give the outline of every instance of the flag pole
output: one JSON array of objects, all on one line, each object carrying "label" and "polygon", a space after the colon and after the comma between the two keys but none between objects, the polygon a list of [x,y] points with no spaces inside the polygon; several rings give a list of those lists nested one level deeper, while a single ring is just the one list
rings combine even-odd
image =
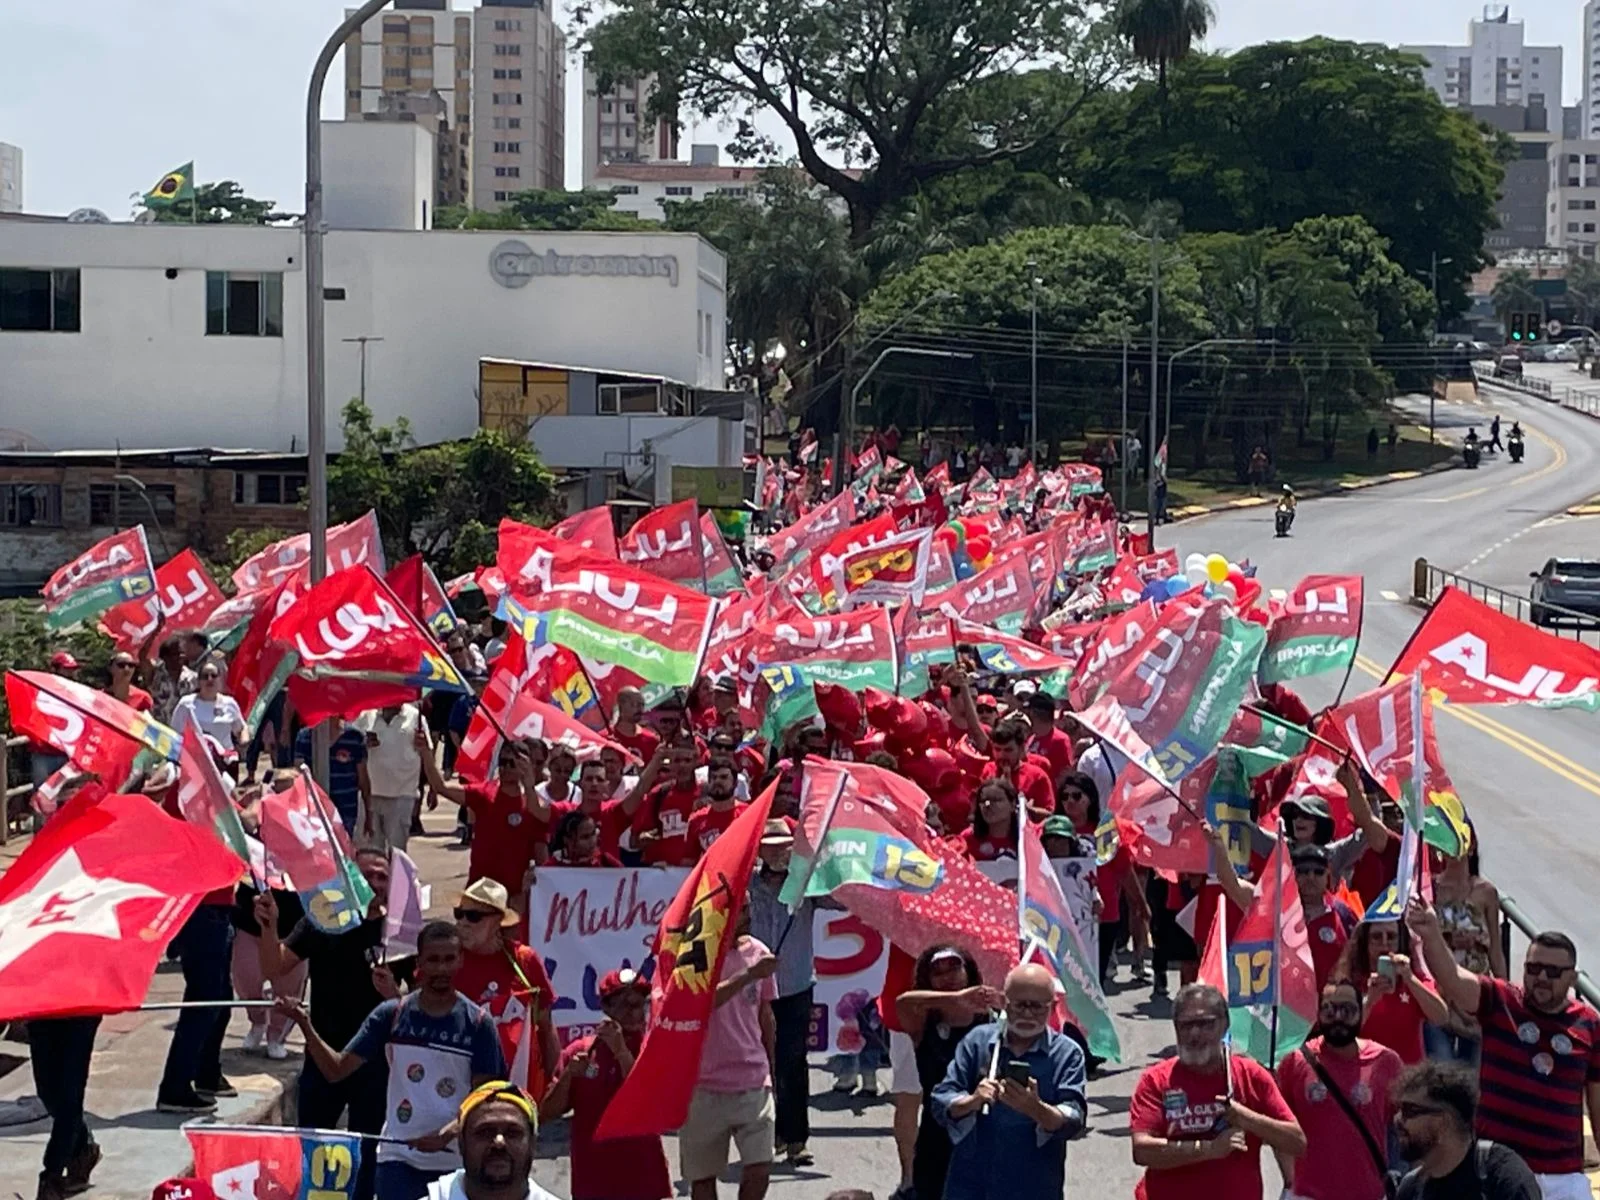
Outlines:
[{"label": "flag pole", "polygon": [[[1229,967],[1226,922],[1227,900],[1224,896],[1218,904],[1214,920],[1218,921],[1218,936],[1222,975],[1225,988],[1227,988]],[[1232,1071],[1232,1046],[1231,1029],[1224,1031],[1223,1048],[1225,1083],[1225,1098],[1231,1102],[1234,1093]],[[1231,1027],[1232,1006],[1230,1002],[1229,1006],[1229,1023]],[[1231,999],[1225,994],[1225,1002]]]},{"label": "flag pole", "polygon": [[1274,923],[1273,954],[1272,1004],[1269,1033],[1269,1055],[1268,1070],[1275,1070],[1278,1041],[1279,1014],[1281,999],[1282,971],[1282,922],[1283,868],[1290,862],[1286,850],[1288,830],[1280,818],[1278,853],[1282,855],[1274,870],[1274,890],[1273,917]]},{"label": "flag pole", "polygon": [[[792,911],[776,945],[772,949],[776,956],[795,924],[796,918],[805,898],[805,891],[815,870],[817,858],[822,848],[849,780],[841,774],[838,784],[828,802],[818,833],[813,855],[807,862],[802,881],[795,893],[799,898],[796,908]],[[800,791],[803,796],[804,782],[804,760],[801,761]],[[773,786],[775,796],[776,782]],[[770,812],[771,798],[768,802]]]},{"label": "flag pole", "polygon": [[139,1005],[134,1011],[146,1012],[179,1011],[226,1008],[267,1009],[274,1007],[276,1000],[250,1000],[230,999],[228,1000],[207,1000],[164,1002],[152,1002]]},{"label": "flag pole", "polygon": [[1243,709],[1268,721],[1306,737],[1313,742],[1337,753],[1342,759],[1350,757],[1350,751],[1345,747],[1340,746],[1305,727],[1281,717],[1265,709],[1246,704]]},{"label": "flag pole", "polygon": [[1358,623],[1355,644],[1352,650],[1351,659],[1347,666],[1343,679],[1333,702],[1333,706],[1337,706],[1342,702],[1342,698],[1348,685],[1359,650],[1359,644],[1364,625],[1365,587],[1362,591],[1362,603],[1358,615]]}]

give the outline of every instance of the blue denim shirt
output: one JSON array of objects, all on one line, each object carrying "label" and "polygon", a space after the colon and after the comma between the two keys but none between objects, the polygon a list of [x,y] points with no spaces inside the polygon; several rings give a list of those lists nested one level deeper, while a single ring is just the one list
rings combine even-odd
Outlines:
[{"label": "blue denim shirt", "polygon": [[779,998],[795,995],[815,985],[814,953],[814,916],[819,902],[813,898],[806,898],[793,914],[779,899],[779,893],[786,877],[773,875],[763,870],[759,863],[750,880],[748,900],[751,935],[773,950],[778,960],[775,981]]},{"label": "blue denim shirt", "polygon": [[1059,1108],[1066,1120],[1060,1129],[1050,1134],[1026,1116],[1005,1105],[995,1104],[987,1115],[977,1112],[953,1120],[948,1112],[952,1103],[974,1093],[987,1074],[999,1024],[986,1024],[973,1029],[961,1042],[944,1079],[932,1092],[933,1115],[949,1134],[952,1152],[943,1200],[1060,1200],[1065,1188],[1066,1142],[1085,1128],[1085,1061],[1080,1046],[1064,1035],[1047,1029],[1019,1056],[1002,1044],[999,1059],[1002,1075],[1007,1062],[1020,1061],[1028,1066],[1044,1103]]}]

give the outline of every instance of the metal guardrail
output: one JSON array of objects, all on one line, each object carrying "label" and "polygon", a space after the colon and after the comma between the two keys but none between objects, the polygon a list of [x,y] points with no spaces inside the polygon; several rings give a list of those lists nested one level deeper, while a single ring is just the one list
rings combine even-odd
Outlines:
[{"label": "metal guardrail", "polygon": [[25,803],[14,815],[12,801],[29,797],[33,790],[31,783],[12,786],[9,781],[9,762],[12,751],[28,744],[25,737],[6,736],[0,744],[0,845],[4,845],[9,841],[13,820],[20,821],[24,818],[31,818],[31,813]]},{"label": "metal guardrail", "polygon": [[1566,386],[1561,387],[1542,379],[1497,375],[1492,368],[1475,365],[1478,382],[1533,396],[1594,417],[1600,417],[1600,383],[1588,388]]},{"label": "metal guardrail", "polygon": [[[1502,948],[1509,967],[1511,961],[1512,933],[1513,927],[1530,941],[1540,930],[1528,918],[1511,897],[1502,893],[1499,901],[1502,914],[1501,930]],[[1600,1011],[1600,989],[1586,972],[1580,969],[1577,973],[1576,992],[1591,1006]]]},{"label": "metal guardrail", "polygon": [[[1542,602],[1535,605],[1531,597],[1435,566],[1422,557],[1414,562],[1412,599],[1424,604],[1431,604],[1445,586],[1452,586],[1504,614],[1558,636],[1600,646],[1600,620],[1593,615]],[[1542,624],[1532,620],[1534,608],[1558,619],[1559,624]]]}]

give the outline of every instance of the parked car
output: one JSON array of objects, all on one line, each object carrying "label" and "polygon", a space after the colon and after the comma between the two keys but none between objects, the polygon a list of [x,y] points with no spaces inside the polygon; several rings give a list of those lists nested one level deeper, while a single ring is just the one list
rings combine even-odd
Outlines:
[{"label": "parked car", "polygon": [[1515,354],[1503,353],[1495,360],[1494,373],[1495,378],[1514,378],[1520,380],[1523,376],[1524,371],[1522,358]]},{"label": "parked car", "polygon": [[1568,342],[1553,348],[1548,361],[1566,363],[1577,363],[1580,359],[1579,347],[1574,343]]},{"label": "parked car", "polygon": [[[1566,623],[1581,623],[1581,618],[1569,615],[1574,613],[1600,621],[1600,560],[1551,558],[1537,571],[1531,572],[1530,607],[1531,620],[1535,625],[1550,626]],[[1567,611],[1554,612],[1552,607]]]}]

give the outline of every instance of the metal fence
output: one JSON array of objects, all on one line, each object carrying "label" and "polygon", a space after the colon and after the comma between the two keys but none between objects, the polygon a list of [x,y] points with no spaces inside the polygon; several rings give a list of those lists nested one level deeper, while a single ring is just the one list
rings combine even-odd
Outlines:
[{"label": "metal fence", "polygon": [[1539,398],[1594,417],[1600,417],[1600,384],[1589,387],[1559,386],[1542,379],[1497,375],[1490,367],[1478,365],[1476,369],[1479,383],[1498,387]]},{"label": "metal fence", "polygon": [[[1502,918],[1500,935],[1509,973],[1516,979],[1515,969],[1510,967],[1512,961],[1512,932],[1514,928],[1530,941],[1541,929],[1534,925],[1511,897],[1502,893],[1500,899]],[[1577,974],[1576,991],[1590,1006],[1600,1009],[1600,990],[1586,972],[1579,970]]]},{"label": "metal fence", "polygon": [[10,767],[14,752],[28,745],[28,739],[23,737],[6,736],[0,744],[0,813],[4,814],[0,822],[0,846],[9,842],[15,824],[18,833],[30,832],[33,826],[32,812],[28,802],[34,790],[30,782],[14,785],[10,784]]},{"label": "metal fence", "polygon": [[[1600,623],[1593,615],[1542,602],[1536,605],[1529,596],[1490,584],[1436,566],[1419,557],[1414,563],[1413,600],[1430,605],[1446,585],[1454,587],[1500,612],[1524,623],[1539,624],[1546,632],[1600,646]],[[1546,622],[1533,622],[1533,612],[1536,607]]]}]

